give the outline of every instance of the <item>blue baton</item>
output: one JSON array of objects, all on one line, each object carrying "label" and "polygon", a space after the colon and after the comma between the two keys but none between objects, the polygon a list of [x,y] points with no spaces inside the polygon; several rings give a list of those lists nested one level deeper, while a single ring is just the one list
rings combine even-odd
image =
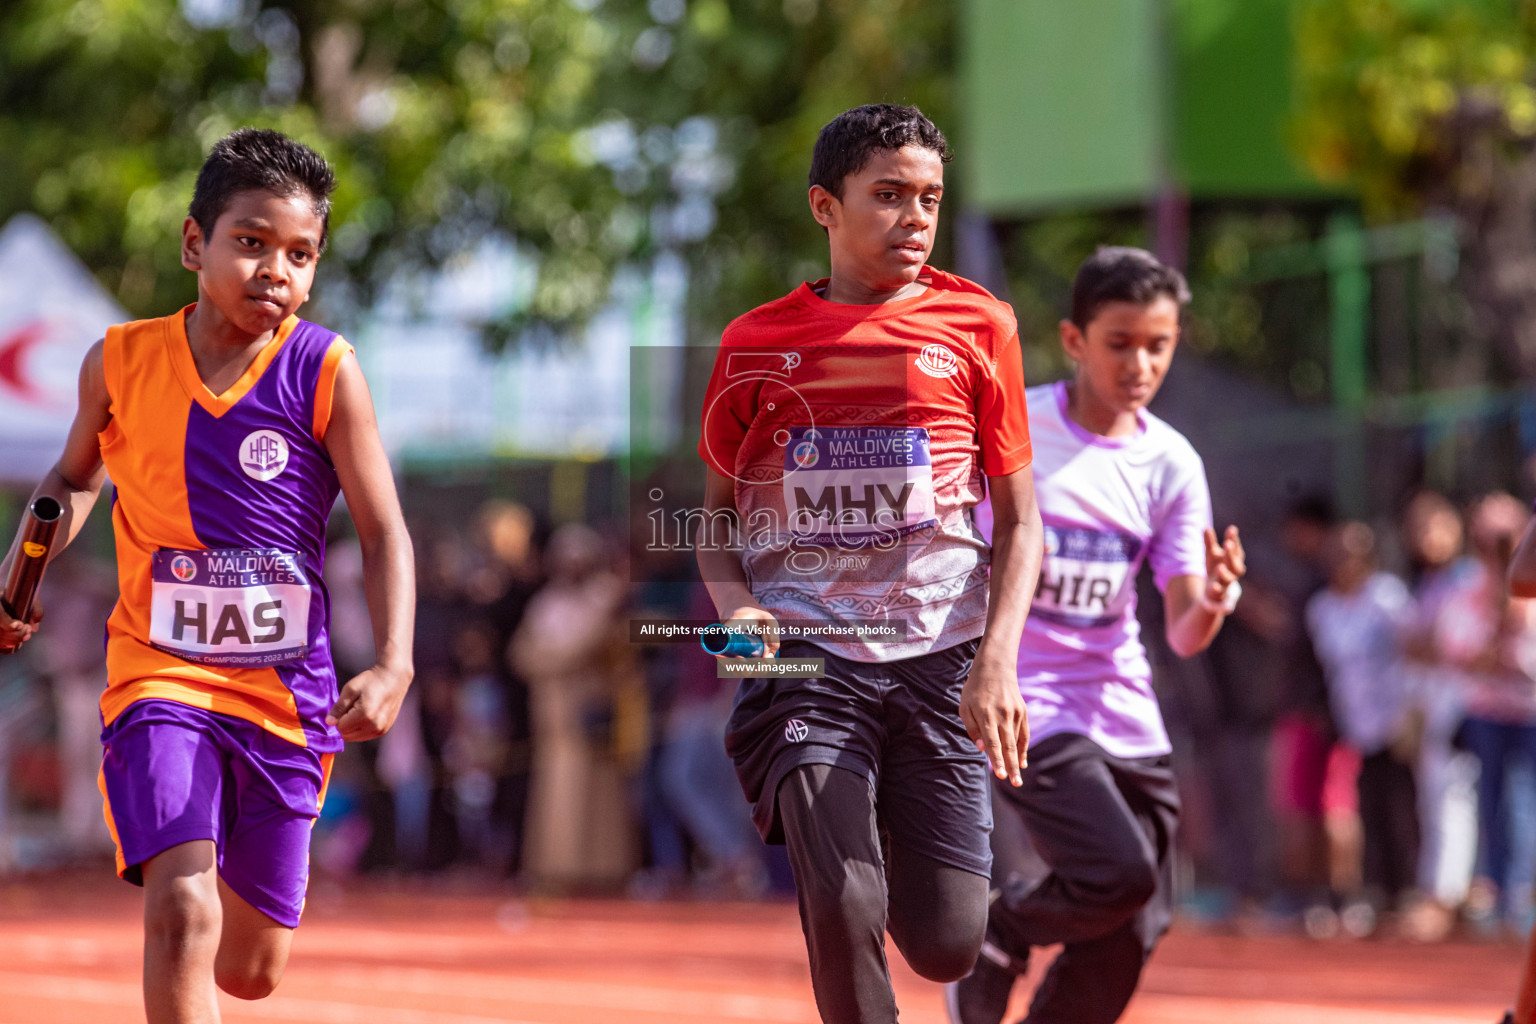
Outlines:
[{"label": "blue baton", "polygon": [[763,641],[758,635],[729,628],[722,624],[713,624],[701,630],[700,641],[702,648],[711,655],[729,657],[746,657],[751,658],[762,657],[766,649]]}]

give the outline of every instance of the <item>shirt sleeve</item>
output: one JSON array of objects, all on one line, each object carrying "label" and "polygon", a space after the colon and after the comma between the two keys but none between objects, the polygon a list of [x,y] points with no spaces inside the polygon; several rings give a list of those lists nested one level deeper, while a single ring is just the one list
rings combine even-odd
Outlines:
[{"label": "shirt sleeve", "polygon": [[1176,474],[1170,493],[1164,496],[1162,514],[1150,543],[1149,558],[1158,590],[1163,593],[1173,577],[1188,575],[1204,578],[1206,574],[1204,530],[1212,525],[1211,500],[1202,460],[1190,449],[1188,460]]},{"label": "shirt sleeve", "polygon": [[983,471],[988,476],[1005,476],[1031,465],[1032,447],[1028,422],[1021,344],[1017,332],[1013,332],[999,353],[993,373],[982,382],[976,401],[979,446]]},{"label": "shirt sleeve", "polygon": [[729,333],[722,339],[704,398],[698,453],[705,463],[725,477],[734,477],[738,452],[745,439],[752,416],[744,406],[756,389],[742,386],[731,387],[726,370],[729,360]]}]

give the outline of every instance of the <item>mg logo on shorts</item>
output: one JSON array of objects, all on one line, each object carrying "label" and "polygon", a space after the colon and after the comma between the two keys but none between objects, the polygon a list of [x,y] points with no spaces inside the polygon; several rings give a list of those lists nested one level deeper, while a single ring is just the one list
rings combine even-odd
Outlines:
[{"label": "mg logo on shorts", "polygon": [[281,434],[271,430],[257,430],[248,435],[241,443],[238,457],[241,468],[249,478],[259,481],[269,481],[282,473],[289,462],[289,446]]},{"label": "mg logo on shorts", "polygon": [[800,742],[806,739],[809,731],[807,725],[799,719],[791,719],[786,722],[784,733],[786,740],[790,742]]},{"label": "mg logo on shorts", "polygon": [[934,378],[942,379],[950,377],[959,372],[958,360],[950,349],[943,345],[935,343],[924,346],[915,364],[921,371]]}]

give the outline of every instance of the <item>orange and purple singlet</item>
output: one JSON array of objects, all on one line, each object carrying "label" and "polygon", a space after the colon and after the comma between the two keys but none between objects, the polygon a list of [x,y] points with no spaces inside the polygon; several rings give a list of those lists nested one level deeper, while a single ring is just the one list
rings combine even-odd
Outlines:
[{"label": "orange and purple singlet", "polygon": [[103,363],[112,420],[100,437],[102,456],[115,488],[113,510],[121,599],[107,623],[108,686],[101,700],[104,752],[101,780],[107,822],[118,847],[118,874],[140,883],[142,863],[175,845],[203,839],[215,843],[220,877],[253,906],[290,928],[298,923],[307,882],[310,825],[319,814],[334,752],[343,745],[339,733],[324,722],[339,689],[328,643],[328,597],[321,577],[327,521],[340,486],[324,444],[338,367],[351,347],[334,333],[294,317],[285,321],[237,383],[217,397],[202,383],[187,340],[184,310],[174,316],[119,325],[106,332]]},{"label": "orange and purple singlet", "polygon": [[338,693],[329,647],[327,594],[322,579],[326,525],[340,485],[322,440],[329,423],[336,373],[351,345],[326,329],[290,316],[234,386],[215,396],[200,378],[187,340],[184,310],[172,316],[114,326],[105,334],[103,361],[112,420],[100,437],[102,456],[115,489],[113,512],[121,597],[107,625],[108,686],[100,704],[106,726],[136,701],[156,697],[248,720],[284,740],[322,753],[340,749],[341,737],[323,722]]}]

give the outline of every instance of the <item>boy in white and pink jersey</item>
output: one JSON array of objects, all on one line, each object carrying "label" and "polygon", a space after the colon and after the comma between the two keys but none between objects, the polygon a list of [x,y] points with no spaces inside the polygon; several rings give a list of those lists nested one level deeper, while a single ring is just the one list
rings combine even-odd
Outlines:
[{"label": "boy in white and pink jersey", "polygon": [[[995,804],[1018,814],[1050,873],[1034,884],[1005,880],[993,898],[984,953],[969,976],[948,988],[948,1006],[954,1024],[999,1024],[1031,946],[1061,943],[1064,947],[1037,992],[1027,1021],[1045,1024],[1109,1024],[1119,1018],[1135,989],[1142,966],[1170,921],[1172,845],[1180,806],[1170,765],[1171,748],[1159,709],[1136,614],[1136,577],[1146,562],[1165,597],[1168,641],[1175,653],[1188,657],[1209,645],[1237,597],[1244,556],[1235,527],[1220,542],[1211,528],[1210,498],[1202,461],[1183,435],[1144,409],[1162,382],[1177,344],[1180,306],[1189,299],[1182,275],[1138,249],[1102,248],[1081,267],[1074,285],[1072,317],[1060,324],[1064,350],[1079,365],[1074,380],[1027,391],[1037,499],[1044,527],[1045,553],[1020,649],[1018,672],[1032,730],[1023,786],[994,788]],[[991,526],[985,504],[976,515],[983,533]]]}]

